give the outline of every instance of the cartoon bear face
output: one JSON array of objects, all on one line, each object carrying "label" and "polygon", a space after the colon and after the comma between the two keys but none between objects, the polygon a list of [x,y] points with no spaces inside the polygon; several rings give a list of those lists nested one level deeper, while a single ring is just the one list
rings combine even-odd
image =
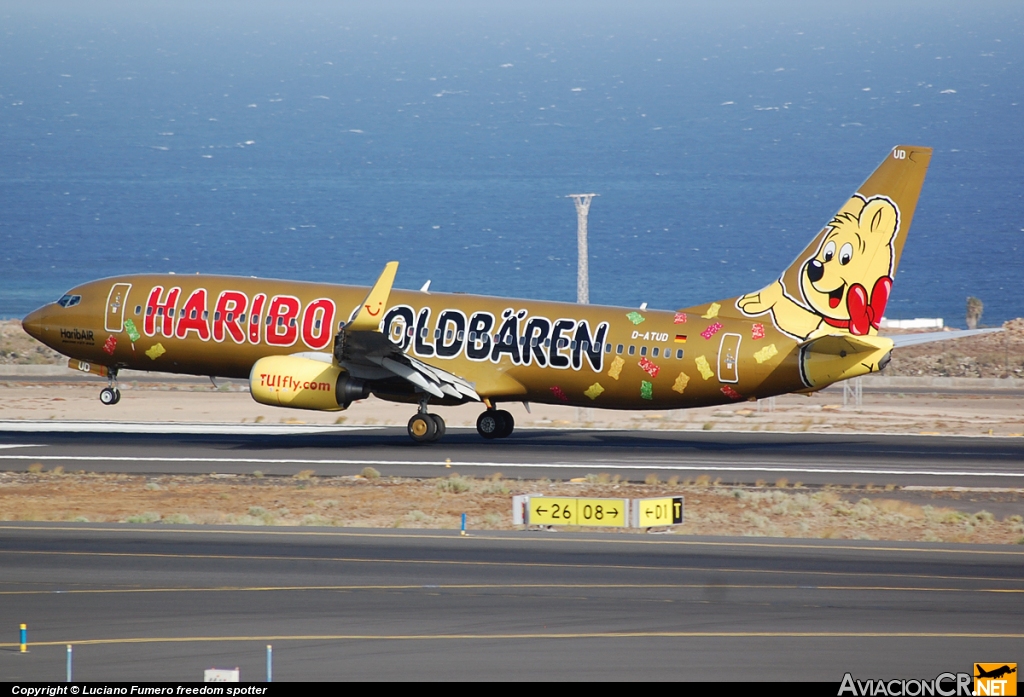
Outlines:
[{"label": "cartoon bear face", "polygon": [[[867,200],[856,194],[832,220],[815,255],[805,263],[800,275],[801,291],[808,306],[832,325],[851,321],[851,306],[856,314],[866,302],[873,302],[867,291],[877,287],[882,278],[890,284],[893,265],[893,240],[899,227],[899,213],[897,207],[886,197],[878,196]],[[884,298],[873,299],[875,304],[880,300],[882,306],[875,308],[879,317],[872,322],[876,327],[888,295],[887,289]]]}]

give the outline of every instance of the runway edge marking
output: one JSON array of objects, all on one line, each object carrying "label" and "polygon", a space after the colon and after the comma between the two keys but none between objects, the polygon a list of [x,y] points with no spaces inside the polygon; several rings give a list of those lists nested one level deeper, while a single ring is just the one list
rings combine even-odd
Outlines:
[{"label": "runway edge marking", "polygon": [[[272,530],[230,530],[216,529],[206,530],[173,527],[154,529],[128,524],[123,528],[68,527],[62,526],[0,525],[0,530],[123,533],[137,533],[252,536],[263,535],[356,538],[428,539],[531,542],[535,543],[552,543],[623,544],[661,546],[690,546],[812,550],[936,553],[980,555],[1024,556],[1024,551],[905,547],[817,544],[815,539],[809,538],[803,543],[744,542],[658,539],[654,540],[638,539],[634,536],[617,536],[577,538],[537,537],[525,534],[515,537],[505,537],[476,534],[464,537],[459,535],[457,530],[443,533],[410,534],[379,532],[306,531]],[[7,553],[17,553],[16,549]]]},{"label": "runway edge marking", "polygon": [[636,464],[611,464],[537,463],[453,461],[380,460],[366,459],[351,460],[283,458],[279,459],[253,458],[142,457],[120,456],[15,455],[0,455],[0,460],[21,460],[67,462],[140,462],[173,463],[248,464],[269,464],[379,466],[471,467],[541,469],[583,469],[640,470],[746,472],[784,472],[814,474],[857,474],[872,475],[1024,478],[1024,472],[977,472],[953,470],[914,470],[847,468],[822,468],[779,466],[770,467],[754,465],[746,466],[700,465]]}]

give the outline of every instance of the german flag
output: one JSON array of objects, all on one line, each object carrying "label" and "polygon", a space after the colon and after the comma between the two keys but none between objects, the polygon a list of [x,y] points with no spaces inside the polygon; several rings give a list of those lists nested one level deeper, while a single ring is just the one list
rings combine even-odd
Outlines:
[{"label": "german flag", "polygon": [[676,335],[675,336],[675,342],[678,343],[685,343],[687,339],[686,335],[678,334]]}]

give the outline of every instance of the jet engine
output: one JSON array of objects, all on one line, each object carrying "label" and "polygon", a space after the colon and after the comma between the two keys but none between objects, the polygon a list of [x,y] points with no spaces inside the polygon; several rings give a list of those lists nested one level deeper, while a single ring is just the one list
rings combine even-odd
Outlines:
[{"label": "jet engine", "polygon": [[334,364],[312,359],[294,356],[273,356],[260,359],[254,364],[250,374],[250,391],[254,400],[262,404],[301,409],[332,411],[344,410],[354,401],[369,396],[369,389],[364,381],[353,377],[346,371]]}]

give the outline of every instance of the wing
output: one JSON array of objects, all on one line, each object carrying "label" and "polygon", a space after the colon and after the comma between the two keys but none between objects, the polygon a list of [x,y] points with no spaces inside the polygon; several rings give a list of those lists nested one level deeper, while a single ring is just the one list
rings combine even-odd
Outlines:
[{"label": "wing", "polygon": [[439,399],[450,399],[458,401],[482,401],[472,384],[458,376],[407,355],[382,332],[381,324],[399,262],[389,262],[350,322],[342,327],[335,337],[333,359],[354,377],[370,381],[399,378],[410,384],[416,392],[425,392]]}]

